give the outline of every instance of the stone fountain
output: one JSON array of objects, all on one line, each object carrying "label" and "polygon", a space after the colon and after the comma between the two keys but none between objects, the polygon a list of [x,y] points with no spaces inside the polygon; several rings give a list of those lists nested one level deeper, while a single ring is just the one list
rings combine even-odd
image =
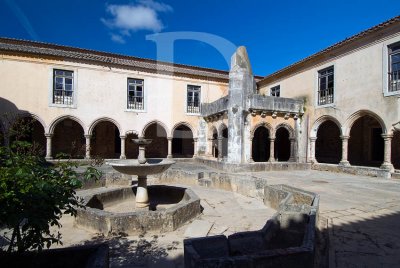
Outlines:
[{"label": "stone fountain", "polygon": [[139,152],[138,159],[114,160],[106,162],[120,173],[112,175],[114,176],[119,174],[136,175],[138,180],[137,185],[131,185],[117,188],[113,187],[97,189],[83,197],[85,201],[86,209],[78,209],[76,220],[77,225],[106,235],[123,233],[130,234],[135,234],[150,231],[158,231],[162,232],[173,231],[201,213],[200,200],[198,196],[190,189],[166,185],[155,185],[147,186],[147,176],[153,174],[162,173],[176,162],[168,159],[146,159],[145,154],[145,147],[152,142],[150,140],[141,138],[132,140],[139,145]]},{"label": "stone fountain", "polygon": [[154,174],[161,173],[168,169],[175,161],[170,160],[166,159],[151,159],[147,160],[145,156],[145,147],[153,141],[150,139],[139,138],[131,140],[139,146],[139,150],[138,159],[110,161],[106,163],[111,165],[114,169],[121,173],[129,175],[138,175],[138,183],[136,195],[136,208],[149,208],[149,199],[147,187],[147,176]]}]

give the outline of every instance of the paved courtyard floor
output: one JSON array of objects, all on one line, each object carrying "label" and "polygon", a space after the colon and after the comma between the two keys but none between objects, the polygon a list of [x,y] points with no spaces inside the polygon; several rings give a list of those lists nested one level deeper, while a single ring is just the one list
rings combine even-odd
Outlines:
[{"label": "paved courtyard floor", "polygon": [[[343,174],[309,170],[307,171],[288,171],[256,172],[250,174],[265,178],[269,184],[287,184],[320,194],[320,215],[329,222],[330,248],[329,267],[400,267],[400,181]],[[191,188],[201,197],[201,204],[204,208],[203,214],[199,218],[171,233],[159,234],[147,234],[140,236],[116,237],[109,239],[81,229],[73,227],[73,220],[67,217],[63,219],[64,227],[62,231],[65,245],[88,243],[108,240],[111,248],[111,267],[183,267],[183,240],[185,236],[198,230],[198,235],[230,234],[238,231],[255,230],[261,228],[269,217],[273,215],[274,211],[264,206],[260,200],[225,191],[196,186]],[[201,170],[202,166],[183,163],[173,167],[192,170]],[[199,225],[207,228],[197,228]]]}]

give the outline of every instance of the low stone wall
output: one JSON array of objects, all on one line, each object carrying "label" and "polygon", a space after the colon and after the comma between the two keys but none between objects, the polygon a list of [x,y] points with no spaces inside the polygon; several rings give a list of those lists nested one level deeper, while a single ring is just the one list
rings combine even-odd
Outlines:
[{"label": "low stone wall", "polygon": [[271,218],[261,230],[237,233],[231,235],[227,237],[223,235],[202,238],[186,239],[184,242],[184,249],[185,267],[314,267],[314,254],[316,226],[318,219],[319,196],[313,193],[285,185],[279,185],[267,186],[264,187],[264,203],[276,209],[277,213]]},{"label": "low stone wall", "polygon": [[149,186],[149,193],[151,194],[153,188],[159,192],[166,188],[170,194],[175,191],[174,195],[181,195],[178,200],[174,200],[177,204],[164,210],[157,211],[143,210],[138,210],[131,212],[117,213],[104,210],[104,206],[110,205],[116,202],[119,202],[134,195],[134,190],[130,187],[115,189],[105,189],[94,194],[84,197],[86,209],[77,209],[77,216],[75,219],[75,223],[80,226],[90,230],[102,233],[105,235],[116,234],[136,234],[144,233],[148,231],[153,231],[166,232],[175,230],[191,219],[196,217],[201,213],[200,200],[192,190],[183,188],[178,191],[176,187],[161,186]]},{"label": "low stone wall", "polygon": [[298,170],[307,170],[311,169],[311,164],[307,163],[285,162],[276,162],[272,163],[266,162],[259,162],[239,164],[232,164],[203,157],[198,157],[194,160],[199,163],[204,164],[213,168],[227,172],[233,173],[238,172],[250,172],[271,171],[275,171]]},{"label": "low stone wall", "polygon": [[339,172],[356,175],[364,176],[368,176],[384,178],[391,178],[391,172],[388,170],[373,167],[355,166],[345,166],[333,164],[318,163],[311,165],[311,169],[315,170],[324,171],[335,172]]}]

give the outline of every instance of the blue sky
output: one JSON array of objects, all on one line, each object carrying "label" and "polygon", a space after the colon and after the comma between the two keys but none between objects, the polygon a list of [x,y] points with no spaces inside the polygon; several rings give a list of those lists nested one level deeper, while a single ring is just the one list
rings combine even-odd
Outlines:
[{"label": "blue sky", "polygon": [[[176,32],[185,32],[179,35],[190,40],[177,40],[174,44],[173,62],[225,70],[229,68],[225,55],[232,54],[232,44],[236,46],[243,45],[247,47],[254,74],[265,76],[348,37],[400,14],[400,0],[339,0],[331,1],[309,0],[298,1],[280,0],[240,0],[221,1],[213,0],[141,0],[129,1],[71,0],[65,1],[52,0],[0,0],[0,36],[46,42],[154,59],[170,60],[170,58],[157,53],[157,48],[165,48],[160,43],[145,39],[147,35],[158,34],[153,39],[171,32],[175,33],[168,36],[177,37]],[[215,39],[223,48],[217,49],[207,43]],[[191,40],[191,36],[198,36],[201,41]],[[200,37],[197,32],[204,33]]]}]

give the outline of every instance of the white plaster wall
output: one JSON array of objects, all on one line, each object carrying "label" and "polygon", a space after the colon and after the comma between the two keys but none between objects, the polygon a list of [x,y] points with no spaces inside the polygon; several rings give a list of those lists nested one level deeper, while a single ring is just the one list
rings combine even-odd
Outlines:
[{"label": "white plaster wall", "polygon": [[[0,72],[1,76],[0,95],[2,103],[8,103],[16,106],[16,109],[26,111],[36,115],[44,122],[46,132],[49,132],[50,126],[57,118],[67,115],[76,117],[82,122],[86,134],[90,126],[95,120],[104,117],[111,118],[118,122],[122,134],[131,129],[140,135],[148,122],[158,120],[166,125],[169,137],[174,125],[180,122],[185,122],[191,125],[194,131],[194,135],[196,138],[199,121],[199,115],[187,115],[186,110],[186,92],[188,84],[201,86],[201,94],[202,102],[208,102],[213,101],[227,94],[228,84],[210,81],[149,73],[69,62],[54,61],[32,58],[2,55],[0,59]],[[74,70],[75,82],[74,94],[76,98],[74,107],[58,107],[51,104],[53,73],[54,68],[70,70]],[[145,111],[130,111],[126,110],[127,96],[127,77],[143,79],[145,92]],[[8,105],[1,105],[0,113],[9,109]]]}]

